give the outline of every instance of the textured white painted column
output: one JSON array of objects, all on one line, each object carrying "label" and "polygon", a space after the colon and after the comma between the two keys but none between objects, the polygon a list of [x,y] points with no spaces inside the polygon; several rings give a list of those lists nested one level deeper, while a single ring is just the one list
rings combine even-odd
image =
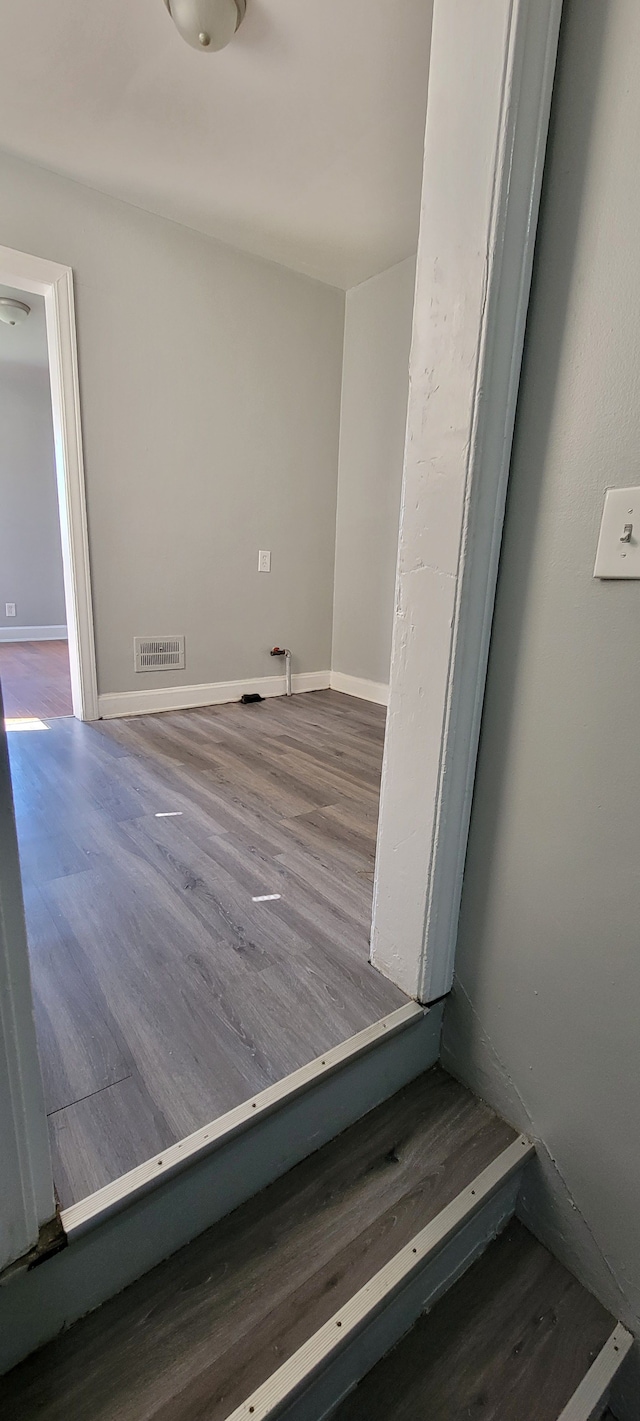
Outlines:
[{"label": "textured white painted column", "polygon": [[412,996],[432,1001],[450,988],[506,488],[561,6],[556,0],[435,0],[426,127],[424,178],[415,301],[387,737],[384,762],[372,937],[373,963]]},{"label": "textured white painted column", "polygon": [[55,1204],[43,1091],[36,1042],[23,907],[8,758],[0,694],[0,1271],[29,1250],[37,1242],[40,1226],[55,1215]]}]

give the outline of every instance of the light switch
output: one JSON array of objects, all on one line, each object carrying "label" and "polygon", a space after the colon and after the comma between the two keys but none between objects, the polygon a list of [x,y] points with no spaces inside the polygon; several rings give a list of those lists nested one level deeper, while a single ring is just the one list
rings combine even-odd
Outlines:
[{"label": "light switch", "polygon": [[594,577],[605,579],[640,579],[640,487],[607,489],[594,570]]},{"label": "light switch", "polygon": [[270,551],[260,550],[258,556],[258,571],[262,573],[270,573],[271,569],[271,555]]}]

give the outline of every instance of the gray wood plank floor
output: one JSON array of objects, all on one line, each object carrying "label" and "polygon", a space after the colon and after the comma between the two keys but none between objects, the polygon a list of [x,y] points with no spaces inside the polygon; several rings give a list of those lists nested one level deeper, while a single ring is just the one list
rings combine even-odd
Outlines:
[{"label": "gray wood plank floor", "polygon": [[394,1351],[381,1361],[333,1415],[336,1421],[413,1421],[420,1416],[432,1421],[452,1421],[456,1418],[481,1416],[484,1421],[556,1421],[615,1324],[603,1307],[515,1220],[508,1229],[429,1314],[425,1315]]},{"label": "gray wood plank floor", "polygon": [[[404,995],[368,964],[368,941],[385,711],[334,692],[318,692],[246,707],[236,705],[84,725],[69,717],[50,722],[48,730],[13,733],[9,737],[39,1042],[51,1132],[55,1181],[66,1207],[403,1004]],[[254,902],[261,895],[278,893],[278,901]]]},{"label": "gray wood plank floor", "polygon": [[241,1208],[0,1380],[0,1412],[15,1421],[166,1421],[222,1421],[391,1257],[423,1227],[514,1138],[514,1132],[437,1067],[338,1137]]}]

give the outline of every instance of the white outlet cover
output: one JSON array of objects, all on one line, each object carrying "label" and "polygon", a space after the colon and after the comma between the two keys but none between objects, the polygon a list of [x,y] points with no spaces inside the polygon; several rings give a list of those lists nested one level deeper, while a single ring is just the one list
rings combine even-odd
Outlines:
[{"label": "white outlet cover", "polygon": [[264,550],[260,550],[258,554],[258,572],[270,573],[271,569],[271,555],[270,551]]},{"label": "white outlet cover", "polygon": [[5,613],[6,617],[15,617],[16,613],[16,604],[12,602],[7,602],[5,605]]},{"label": "white outlet cover", "polygon": [[607,489],[606,493],[593,577],[604,579],[640,579],[640,487]]}]

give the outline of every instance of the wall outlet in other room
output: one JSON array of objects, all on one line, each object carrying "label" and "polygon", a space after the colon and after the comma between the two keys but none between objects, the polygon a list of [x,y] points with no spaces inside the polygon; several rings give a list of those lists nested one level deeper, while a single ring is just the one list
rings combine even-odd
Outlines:
[{"label": "wall outlet in other room", "polygon": [[271,551],[260,550],[258,554],[258,571],[264,573],[270,573],[271,569]]},{"label": "wall outlet in other room", "polygon": [[6,617],[16,617],[16,604],[13,602],[7,602],[5,605],[5,613]]}]

